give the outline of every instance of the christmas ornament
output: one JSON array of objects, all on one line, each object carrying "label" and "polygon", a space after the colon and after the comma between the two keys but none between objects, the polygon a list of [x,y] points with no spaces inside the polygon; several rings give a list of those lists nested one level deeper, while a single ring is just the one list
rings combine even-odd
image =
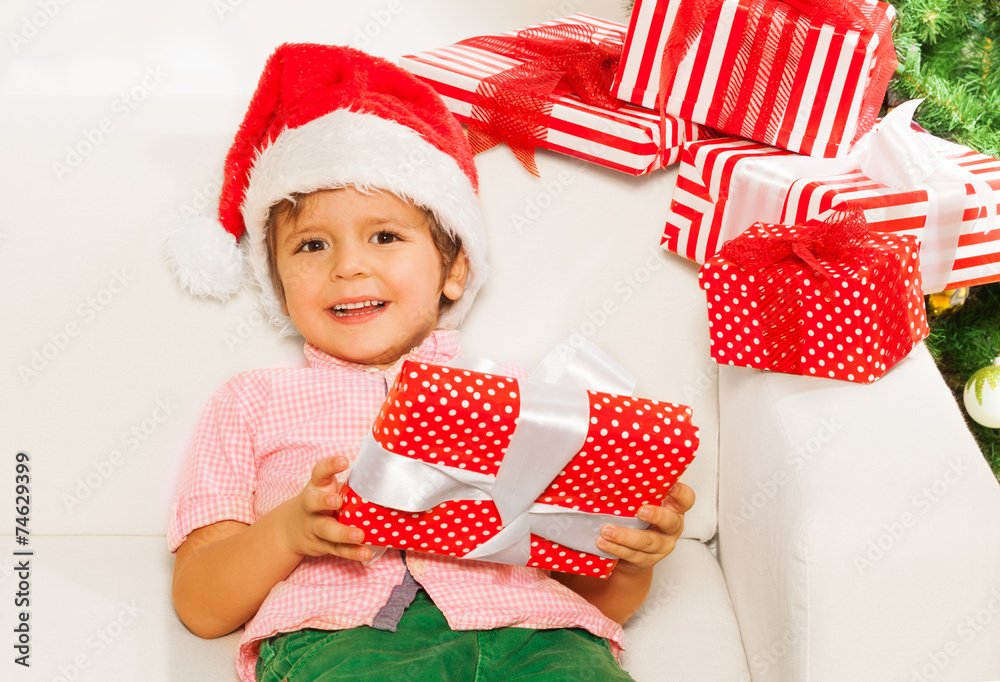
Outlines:
[{"label": "christmas ornament", "polygon": [[967,301],[969,290],[968,286],[955,289],[950,289],[940,292],[928,295],[927,302],[928,312],[932,315],[937,315],[947,311],[952,311],[961,307]]},{"label": "christmas ornament", "polygon": [[1000,383],[1000,356],[994,360],[992,365],[983,368],[975,372],[966,383],[964,391],[964,405],[970,417],[978,423],[989,428],[1000,428]]}]

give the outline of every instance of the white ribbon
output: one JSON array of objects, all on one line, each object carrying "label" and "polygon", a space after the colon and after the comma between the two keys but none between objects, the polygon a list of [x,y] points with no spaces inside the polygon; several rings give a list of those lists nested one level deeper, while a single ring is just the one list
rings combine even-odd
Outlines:
[{"label": "white ribbon", "polygon": [[[956,256],[959,238],[963,233],[977,231],[987,232],[1000,227],[997,212],[997,202],[989,185],[943,155],[966,148],[929,135],[916,132],[910,125],[913,113],[922,100],[911,100],[897,107],[880,121],[873,130],[860,139],[843,158],[827,159],[804,156],[782,156],[775,159],[748,159],[736,164],[729,185],[727,211],[730,221],[738,219],[741,231],[756,221],[780,223],[788,191],[794,182],[803,178],[816,179],[844,174],[860,169],[863,174],[897,192],[924,189],[928,197],[928,210],[924,228],[915,234],[921,240],[920,260],[924,293],[933,293],[944,289],[949,280]],[[962,220],[968,202],[966,185],[972,186],[978,207],[986,206],[986,215],[966,225]]]},{"label": "white ribbon", "polygon": [[[494,500],[504,528],[463,558],[524,565],[531,559],[530,534],[534,533],[569,548],[610,558],[614,557],[595,547],[602,526],[608,523],[635,528],[649,527],[636,518],[594,514],[534,502],[583,446],[589,426],[589,399],[584,388],[622,395],[631,395],[636,379],[594,344],[577,334],[564,342],[546,356],[527,381],[519,382],[520,406],[517,424],[496,477],[463,469],[425,463],[385,450],[369,432],[350,471],[349,484],[361,497],[380,505],[413,513],[425,511],[447,500]],[[452,367],[496,374],[495,364],[481,359],[464,359],[451,363]]]}]

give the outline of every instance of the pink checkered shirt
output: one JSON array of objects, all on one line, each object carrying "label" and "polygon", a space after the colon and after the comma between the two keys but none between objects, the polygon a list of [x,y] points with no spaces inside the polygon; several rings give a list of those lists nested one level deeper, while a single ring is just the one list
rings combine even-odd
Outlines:
[{"label": "pink checkered shirt", "polygon": [[[310,367],[255,370],[240,374],[215,393],[204,413],[184,468],[167,538],[173,552],[193,530],[225,519],[250,524],[304,487],[316,462],[324,457],[342,455],[353,460],[364,435],[368,431],[401,363],[383,371],[337,359],[306,343],[305,352]],[[305,558],[285,580],[275,585],[255,616],[246,625],[239,647],[237,665],[241,680],[253,681],[260,640],[280,633],[307,628],[340,629],[369,625],[404,576],[404,563],[456,630],[489,629],[512,626],[530,628],[582,628],[609,640],[617,657],[623,646],[623,628],[603,615],[597,608],[538,569],[391,550],[367,566],[337,557]],[[437,330],[406,357],[440,365],[461,356],[457,332]]]}]

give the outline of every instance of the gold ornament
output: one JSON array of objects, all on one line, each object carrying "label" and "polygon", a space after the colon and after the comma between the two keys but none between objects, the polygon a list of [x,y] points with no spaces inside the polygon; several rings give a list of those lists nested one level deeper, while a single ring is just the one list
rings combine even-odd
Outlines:
[{"label": "gold ornament", "polygon": [[969,290],[967,286],[962,288],[946,290],[942,292],[931,294],[927,297],[928,312],[933,315],[937,315],[943,312],[956,309],[962,306],[965,302],[968,296]]}]

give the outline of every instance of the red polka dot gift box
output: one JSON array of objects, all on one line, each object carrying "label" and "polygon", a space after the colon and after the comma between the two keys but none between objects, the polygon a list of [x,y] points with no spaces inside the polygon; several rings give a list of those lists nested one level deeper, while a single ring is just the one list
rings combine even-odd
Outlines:
[{"label": "red polka dot gift box", "polygon": [[720,253],[708,259],[699,271],[699,281],[707,296],[712,358],[719,363],[871,384],[906,355],[928,332],[920,278],[919,241],[913,236],[869,232],[862,211],[856,208],[832,214],[825,222],[802,225],[779,225],[759,222],[723,246]]},{"label": "red polka dot gift box", "polygon": [[478,560],[533,566],[547,570],[607,577],[617,561],[596,547],[601,528],[607,523],[638,528],[649,527],[635,516],[643,504],[659,504],[694,457],[699,440],[687,406],[475,371],[405,361],[351,470],[339,516],[342,523],[364,529],[366,544]]}]

